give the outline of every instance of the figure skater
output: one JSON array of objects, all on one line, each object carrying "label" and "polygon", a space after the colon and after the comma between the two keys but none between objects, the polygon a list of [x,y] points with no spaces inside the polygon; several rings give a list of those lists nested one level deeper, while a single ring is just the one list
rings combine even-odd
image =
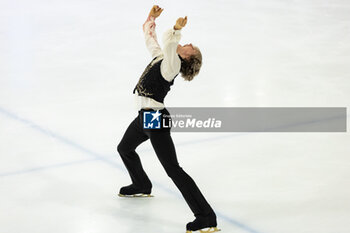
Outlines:
[{"label": "figure skater", "polygon": [[173,84],[176,77],[180,73],[185,80],[190,81],[198,74],[202,63],[202,56],[200,50],[191,44],[187,44],[183,46],[178,44],[181,37],[181,29],[187,24],[187,16],[183,18],[178,18],[174,27],[166,31],[163,37],[163,42],[164,48],[160,49],[155,31],[155,19],[162,13],[163,9],[155,5],[151,10],[147,19],[143,26],[146,45],[152,56],[152,60],[141,76],[133,92],[137,101],[138,107],[138,116],[131,122],[118,146],[118,151],[122,160],[126,167],[132,180],[132,184],[121,188],[119,195],[123,197],[130,196],[150,196],[152,187],[152,183],[146,174],[143,168],[139,157],[135,150],[141,143],[149,139],[159,159],[167,174],[173,181],[179,190],[195,216],[195,220],[186,224],[186,229],[187,233],[194,231],[200,230],[200,232],[215,232],[220,230],[217,227],[216,215],[193,180],[180,166],[178,162],[175,149],[170,132],[170,128],[152,129],[145,129],[143,126],[143,114],[147,111],[157,111],[162,114],[170,115],[164,105],[164,99]]}]

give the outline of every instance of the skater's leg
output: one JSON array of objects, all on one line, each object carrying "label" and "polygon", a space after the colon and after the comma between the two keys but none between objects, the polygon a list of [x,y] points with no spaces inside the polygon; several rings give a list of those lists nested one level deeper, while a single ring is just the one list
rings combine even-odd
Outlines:
[{"label": "skater's leg", "polygon": [[140,127],[139,118],[138,116],[128,127],[124,135],[117,148],[120,155],[128,171],[131,178],[133,184],[141,188],[151,188],[152,185],[142,166],[140,159],[138,155],[135,150],[140,144],[148,139],[148,136],[144,133]]},{"label": "skater's leg", "polygon": [[214,213],[212,209],[191,177],[180,167],[178,162],[174,145],[171,137],[170,132],[152,132],[150,135],[150,139],[153,147],[160,161],[168,175],[171,178],[182,194],[187,203],[191,209],[195,216],[202,216]]}]

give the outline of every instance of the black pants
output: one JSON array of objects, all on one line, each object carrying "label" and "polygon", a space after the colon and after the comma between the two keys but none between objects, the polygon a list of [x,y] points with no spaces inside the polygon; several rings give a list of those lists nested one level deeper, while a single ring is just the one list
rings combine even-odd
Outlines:
[{"label": "black pants", "polygon": [[[137,146],[148,139],[150,139],[157,156],[165,170],[167,174],[173,181],[182,194],[187,203],[195,216],[200,216],[210,214],[214,211],[212,209],[191,177],[179,166],[174,145],[170,133],[170,128],[156,129],[143,129],[143,114],[145,110],[142,109],[136,118],[131,122],[118,146],[118,151],[130,175],[133,184],[142,188],[148,188],[152,187],[151,182],[142,167],[140,159],[135,150]],[[170,115],[166,108],[159,111],[163,114]]]}]

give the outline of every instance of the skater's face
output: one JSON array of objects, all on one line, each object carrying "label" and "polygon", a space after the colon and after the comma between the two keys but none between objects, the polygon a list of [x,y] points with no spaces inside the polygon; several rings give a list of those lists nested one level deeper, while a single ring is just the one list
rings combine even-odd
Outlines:
[{"label": "skater's face", "polygon": [[180,45],[178,45],[177,52],[183,59],[189,58],[191,55],[195,55],[196,51],[194,46],[191,44],[186,44],[182,46]]}]

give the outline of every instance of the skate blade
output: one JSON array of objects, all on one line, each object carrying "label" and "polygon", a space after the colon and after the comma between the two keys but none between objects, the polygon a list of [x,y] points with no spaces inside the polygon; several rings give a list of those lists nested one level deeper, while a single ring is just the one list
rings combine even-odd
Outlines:
[{"label": "skate blade", "polygon": [[[210,228],[209,228],[206,230],[202,229],[198,231],[201,233],[211,233],[221,231],[221,229],[219,229],[216,227],[212,227]],[[186,233],[191,233],[194,231],[186,231]]]},{"label": "skate blade", "polygon": [[141,198],[150,197],[154,197],[153,195],[149,194],[138,194],[128,195],[118,194],[119,197],[135,198]]}]

